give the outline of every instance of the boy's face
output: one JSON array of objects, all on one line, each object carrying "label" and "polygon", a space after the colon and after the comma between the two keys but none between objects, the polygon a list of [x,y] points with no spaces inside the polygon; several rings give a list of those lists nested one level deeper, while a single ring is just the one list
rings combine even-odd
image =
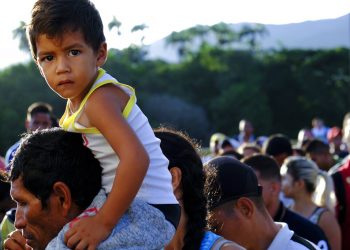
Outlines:
[{"label": "boy's face", "polygon": [[91,46],[86,43],[83,34],[79,31],[67,32],[61,38],[50,38],[43,34],[39,36],[36,42],[37,48],[37,64],[41,73],[45,79],[50,88],[60,96],[65,99],[69,99],[74,103],[80,103],[90,88],[97,76],[98,67],[103,65],[107,56],[107,48],[105,43],[101,44],[100,48],[96,51],[93,50]]}]

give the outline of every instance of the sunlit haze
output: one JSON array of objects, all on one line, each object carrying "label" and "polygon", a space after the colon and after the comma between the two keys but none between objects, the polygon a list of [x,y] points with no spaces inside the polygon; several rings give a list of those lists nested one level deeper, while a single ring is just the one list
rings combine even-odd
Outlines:
[{"label": "sunlit haze", "polygon": [[[149,44],[163,38],[168,35],[173,31],[179,31],[199,24],[206,25],[212,25],[219,22],[233,23],[248,22],[254,22],[266,24],[284,24],[315,20],[336,18],[350,13],[350,0],[344,0],[228,0],[205,1],[201,0],[180,0],[172,1],[150,0],[146,1],[140,0],[114,1],[108,0],[93,0],[103,19],[108,46],[121,49],[126,47],[133,43],[139,44],[141,35],[136,33],[131,34],[130,30],[134,25],[145,24],[149,27],[141,34],[145,36],[144,44]],[[19,43],[18,39],[14,40],[12,31],[18,27],[21,21],[27,22],[30,16],[31,7],[36,0],[10,0],[3,3],[2,12],[0,16],[1,23],[0,28],[1,39],[0,54],[0,69],[15,63],[30,60],[29,56],[19,50]],[[114,15],[122,23],[121,28],[122,36],[118,36],[116,30],[109,31],[107,27]]]}]

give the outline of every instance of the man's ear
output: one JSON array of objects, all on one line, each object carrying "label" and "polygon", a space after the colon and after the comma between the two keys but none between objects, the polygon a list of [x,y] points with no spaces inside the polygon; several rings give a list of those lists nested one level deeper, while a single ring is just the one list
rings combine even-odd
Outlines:
[{"label": "man's ear", "polygon": [[108,54],[107,45],[106,41],[105,43],[104,41],[100,46],[97,52],[97,57],[96,66],[101,67],[106,62]]},{"label": "man's ear", "polygon": [[51,196],[54,200],[56,204],[60,210],[63,214],[63,216],[67,216],[70,211],[72,204],[72,199],[70,190],[66,184],[62,182],[55,182],[52,189],[53,190]]},{"label": "man's ear", "polygon": [[238,199],[236,203],[236,208],[240,213],[243,216],[247,218],[252,218],[255,212],[256,208],[253,202],[253,201],[246,197],[242,197]]},{"label": "man's ear", "polygon": [[181,200],[182,198],[182,184],[181,186],[182,174],[181,169],[177,167],[172,167],[170,170],[170,171],[172,178],[172,185],[174,194],[177,200]]}]

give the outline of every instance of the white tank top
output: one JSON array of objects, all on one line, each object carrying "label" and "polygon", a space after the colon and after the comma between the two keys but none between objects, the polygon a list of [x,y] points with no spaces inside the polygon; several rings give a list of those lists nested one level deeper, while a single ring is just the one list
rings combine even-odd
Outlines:
[{"label": "white tank top", "polygon": [[147,118],[136,104],[136,96],[133,88],[127,85],[120,83],[115,79],[106,73],[103,69],[99,69],[99,73],[97,78],[91,89],[81,103],[78,110],[70,116],[68,110],[68,102],[64,114],[60,120],[60,124],[66,131],[77,132],[82,134],[86,146],[90,148],[96,159],[98,159],[102,168],[102,187],[109,193],[112,187],[117,167],[119,163],[119,158],[102,134],[95,128],[87,128],[79,124],[77,121],[89,96],[99,87],[108,84],[112,83],[124,90],[130,97],[128,102],[123,111],[123,116],[134,131],[148,153],[150,160],[150,164],[147,172],[137,196],[149,203],[154,204],[176,204],[178,203],[173,193],[171,182],[171,175],[168,169],[168,160],[162,152],[160,146],[160,140],[156,138]]}]

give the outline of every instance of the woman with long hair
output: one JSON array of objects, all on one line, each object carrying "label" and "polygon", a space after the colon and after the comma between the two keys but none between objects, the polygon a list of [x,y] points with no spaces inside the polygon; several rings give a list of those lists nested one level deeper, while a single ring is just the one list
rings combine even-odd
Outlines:
[{"label": "woman with long hair", "polygon": [[225,250],[234,249],[238,250],[243,249],[238,245],[206,230],[206,200],[203,193],[204,181],[203,165],[198,152],[199,147],[190,137],[183,132],[168,128],[163,127],[155,130],[155,134],[161,141],[161,149],[169,161],[169,169],[171,173],[174,193],[181,207],[181,215],[179,224],[176,231],[175,235],[169,244],[164,248],[167,250],[176,250],[181,249],[194,250],[198,249],[202,250],[217,249]]}]

